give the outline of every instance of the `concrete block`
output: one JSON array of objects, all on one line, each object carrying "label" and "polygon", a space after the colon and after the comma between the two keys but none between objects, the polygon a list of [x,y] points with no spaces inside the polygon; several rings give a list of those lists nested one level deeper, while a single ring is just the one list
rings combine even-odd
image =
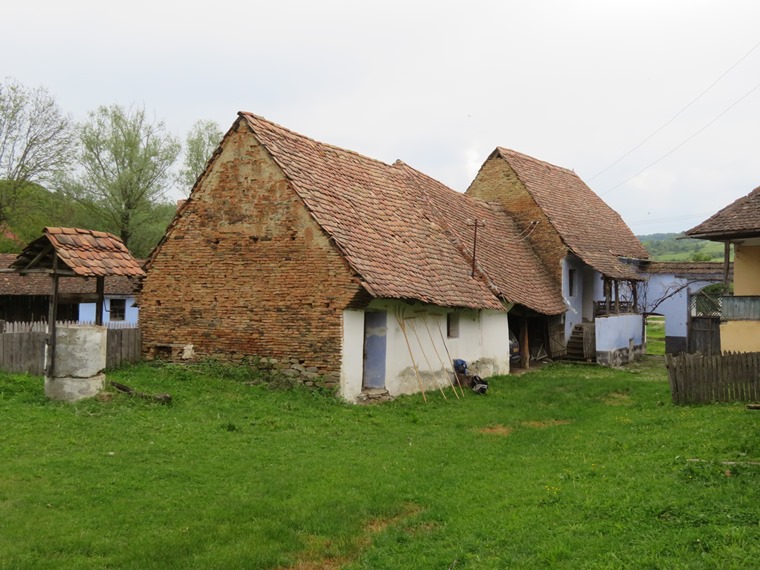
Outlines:
[{"label": "concrete block", "polygon": [[67,377],[45,378],[45,396],[54,400],[71,402],[90,397],[94,397],[104,388],[105,378],[105,374],[99,374],[93,377],[85,378]]}]

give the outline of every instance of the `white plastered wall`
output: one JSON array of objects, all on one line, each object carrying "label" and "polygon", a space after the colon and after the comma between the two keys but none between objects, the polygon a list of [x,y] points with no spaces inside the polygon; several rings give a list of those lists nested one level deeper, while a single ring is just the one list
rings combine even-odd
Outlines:
[{"label": "white plastered wall", "polygon": [[[506,311],[486,310],[456,310],[427,305],[414,305],[392,300],[374,300],[368,310],[382,310],[387,312],[385,387],[392,396],[415,393],[420,390],[420,382],[425,391],[435,390],[448,385],[451,380],[452,359],[462,359],[468,362],[471,373],[484,377],[509,373],[509,344],[508,316]],[[364,325],[364,311],[345,310],[343,317],[343,347],[341,377],[341,396],[348,401],[355,401],[362,390]],[[457,338],[447,338],[447,315],[450,311],[459,313],[459,331]],[[398,318],[402,319],[406,326],[406,339]],[[413,361],[418,366],[419,378],[415,372]]]}]

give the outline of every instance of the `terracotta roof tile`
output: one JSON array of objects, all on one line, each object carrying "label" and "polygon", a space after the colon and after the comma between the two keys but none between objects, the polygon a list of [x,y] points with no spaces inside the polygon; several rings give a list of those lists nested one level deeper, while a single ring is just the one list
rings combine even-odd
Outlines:
[{"label": "terracotta roof tile", "polygon": [[[706,280],[722,280],[724,272],[724,266],[723,262],[661,262],[653,261],[642,264],[642,270],[648,274],[672,274],[678,277]],[[729,272],[730,276],[733,272],[733,263],[730,263]]]},{"label": "terracotta roof tile", "polygon": [[687,236],[706,239],[715,239],[737,237],[750,237],[760,235],[760,186],[747,195],[738,199],[695,227],[685,232]]},{"label": "terracotta roof tile", "polygon": [[[447,200],[472,210],[469,215],[475,217],[485,213],[488,208],[418,173],[399,164],[391,166],[347,150],[314,141],[249,113],[240,114],[283,171],[316,220],[332,238],[370,293],[377,297],[417,300],[441,306],[502,309],[492,284],[477,273],[473,279],[470,266],[438,211],[430,205],[431,200],[438,204]],[[498,291],[508,298],[506,285]]]},{"label": "terracotta roof tile", "polygon": [[[113,235],[104,232],[73,228],[46,227],[42,237],[30,243],[11,265],[17,269],[26,268],[42,252],[50,245],[65,266],[79,276],[85,277],[118,275],[139,277],[144,275],[141,266],[131,255],[120,239]],[[52,251],[37,260],[35,267],[52,269]]]},{"label": "terracotta roof tile", "polygon": [[509,149],[498,147],[497,152],[508,163],[569,248],[586,263],[609,277],[624,279],[640,279],[631,266],[620,261],[620,257],[640,259],[648,259],[648,253],[619,215],[595,193],[571,170],[548,163]]}]

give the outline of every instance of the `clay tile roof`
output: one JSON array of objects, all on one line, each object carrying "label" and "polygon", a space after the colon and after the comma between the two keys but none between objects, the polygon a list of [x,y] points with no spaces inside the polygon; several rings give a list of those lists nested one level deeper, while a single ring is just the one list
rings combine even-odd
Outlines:
[{"label": "clay tile roof", "polygon": [[[714,280],[718,281],[723,279],[724,273],[724,266],[723,262],[661,262],[653,261],[642,264],[642,270],[648,274],[672,274],[678,277],[703,280],[707,281]],[[733,269],[733,263],[730,263],[729,270],[729,275],[732,275]]]},{"label": "clay tile roof", "polygon": [[[0,273],[0,296],[49,296],[51,292],[51,278],[47,275],[38,273],[23,275],[13,272],[8,273]],[[59,286],[60,295],[96,294],[96,279],[69,278],[65,277],[60,279]],[[104,290],[106,295],[130,295],[134,294],[137,284],[136,280],[125,276],[112,276],[104,278]],[[17,254],[0,254],[0,268],[5,269],[10,267],[17,259]]]},{"label": "clay tile roof", "polygon": [[572,171],[531,157],[509,149],[498,147],[497,152],[508,163],[569,248],[586,263],[607,276],[620,279],[641,279],[629,264],[621,262],[619,258],[648,259],[648,253],[619,215],[611,208]]},{"label": "clay tile roof", "polygon": [[[294,188],[316,220],[331,237],[368,292],[376,297],[417,300],[446,307],[504,309],[485,278],[478,274],[473,279],[470,266],[428,205],[425,194],[404,168],[395,167],[353,152],[312,140],[250,113],[240,113],[259,141],[263,144],[291,182]],[[458,193],[447,189],[452,197]]]},{"label": "clay tile roof", "polygon": [[475,255],[477,268],[483,272],[496,294],[512,303],[519,304],[544,314],[561,314],[567,309],[560,292],[561,288],[550,276],[525,238],[531,228],[519,228],[511,216],[499,204],[490,204],[473,197],[453,191],[444,185],[407,165],[402,165],[424,192],[431,208],[437,214],[439,223],[447,228],[471,268],[472,260],[472,247],[475,237],[474,220],[478,220],[477,239]]},{"label": "clay tile roof", "polygon": [[[87,277],[100,276],[121,276],[142,277],[144,273],[140,265],[133,257],[120,239],[110,233],[73,228],[46,227],[42,236],[28,245],[11,265],[16,270],[35,268],[40,269],[53,269],[53,251],[57,254],[58,262],[77,276]],[[114,262],[118,258],[122,262]]]},{"label": "clay tile roof", "polygon": [[722,209],[702,223],[685,232],[688,237],[719,240],[728,238],[753,237],[760,235],[760,186],[747,195],[738,199],[731,204]]}]

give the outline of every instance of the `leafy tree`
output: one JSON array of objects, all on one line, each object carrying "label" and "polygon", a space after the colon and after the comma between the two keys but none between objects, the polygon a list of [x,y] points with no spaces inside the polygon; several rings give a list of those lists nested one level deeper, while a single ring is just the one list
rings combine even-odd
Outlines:
[{"label": "leafy tree", "polygon": [[216,122],[208,120],[198,120],[193,126],[187,136],[185,147],[183,166],[179,173],[179,183],[183,192],[188,196],[198,177],[204,170],[208,161],[220,143],[224,133]]},{"label": "leafy tree", "polygon": [[31,183],[44,183],[65,171],[70,165],[74,156],[75,130],[73,121],[68,115],[64,115],[52,96],[44,87],[27,88],[10,77],[0,84],[0,180],[5,181],[0,187],[0,226],[6,226],[14,212],[29,204],[23,199],[25,190]]},{"label": "leafy tree", "polygon": [[146,116],[144,109],[126,109],[116,104],[109,107],[103,106],[88,114],[90,119],[79,128],[80,149],[78,160],[80,170],[77,175],[64,180],[61,185],[66,194],[87,207],[99,221],[97,226],[117,234],[129,248],[139,230],[152,222],[156,205],[161,204],[171,181],[170,171],[177,159],[181,146],[177,139],[167,131],[163,122],[151,122]]}]

